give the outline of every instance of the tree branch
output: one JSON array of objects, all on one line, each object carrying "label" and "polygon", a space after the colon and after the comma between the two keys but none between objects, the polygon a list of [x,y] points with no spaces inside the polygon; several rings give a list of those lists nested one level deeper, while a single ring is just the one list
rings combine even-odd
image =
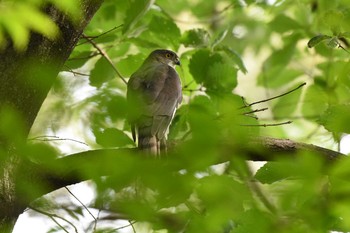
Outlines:
[{"label": "tree branch", "polygon": [[[28,197],[24,202],[29,203],[35,199],[45,194],[65,186],[74,184],[101,176],[115,175],[115,170],[120,172],[118,174],[122,180],[125,175],[129,176],[132,175],[136,177],[139,175],[137,170],[132,173],[125,174],[120,171],[124,171],[126,166],[133,167],[135,163],[145,162],[142,157],[141,161],[136,149],[103,149],[99,150],[92,150],[74,154],[58,159],[54,163],[38,164],[29,161],[23,162],[20,169],[21,173],[18,178],[18,182],[24,182],[26,187],[37,186],[38,183],[45,184],[42,188],[34,189],[36,193],[32,193],[32,197],[28,195],[28,190],[23,190],[20,196]],[[303,151],[311,152],[318,155],[328,161],[331,162],[345,157],[345,155],[338,152],[320,147],[314,145],[296,142],[286,139],[264,138],[254,138],[244,146],[240,146],[229,144],[225,144],[220,147],[221,156],[212,165],[232,160],[233,157],[240,155],[246,160],[257,161],[270,161],[286,157],[290,157],[297,156],[298,152]],[[175,172],[185,168],[177,159],[175,155],[165,158],[167,166],[162,159],[152,161],[155,167],[170,166],[166,168]],[[114,166],[106,166],[106,160],[110,164]],[[90,173],[86,173],[87,170],[94,171]],[[24,185],[18,184],[18,188]],[[143,158],[147,160],[150,158]]]},{"label": "tree branch", "polygon": [[[20,115],[20,119],[23,119],[23,123],[16,126],[15,130],[21,132],[21,137],[26,138],[41,106],[64,63],[67,59],[78,41],[84,29],[104,0],[82,0],[80,4],[82,13],[82,18],[77,23],[73,23],[70,18],[51,4],[44,10],[52,20],[60,28],[60,36],[55,40],[51,40],[37,33],[32,32],[26,52],[18,52],[9,41],[6,48],[0,50],[0,78],[1,82],[0,89],[0,112],[4,109],[9,108]],[[17,187],[18,178],[22,172],[17,165],[23,163],[22,158],[11,144],[12,142],[7,143],[2,134],[0,137],[0,148],[2,152],[7,151],[1,154],[0,173],[0,232],[11,232],[17,218],[29,204],[28,198],[24,198],[30,189],[26,183],[23,187]],[[28,177],[25,179],[31,182],[27,184],[35,184],[36,179],[40,180],[40,177]],[[29,174],[39,175],[34,172],[26,173]],[[43,194],[49,189],[44,189]]]}]

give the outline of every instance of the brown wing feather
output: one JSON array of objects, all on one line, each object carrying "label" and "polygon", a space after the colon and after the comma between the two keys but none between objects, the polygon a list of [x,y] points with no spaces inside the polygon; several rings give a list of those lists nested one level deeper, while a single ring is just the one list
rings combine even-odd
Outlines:
[{"label": "brown wing feather", "polygon": [[166,134],[177,106],[181,101],[182,96],[181,91],[181,85],[180,80],[175,70],[171,67],[161,63],[155,66],[151,66],[141,70],[132,75],[128,83],[128,88],[127,97],[130,108],[129,111],[129,122],[130,120],[134,141],[136,138],[136,130],[138,135],[138,146],[143,149],[152,148],[148,150],[153,153],[155,151],[154,147],[156,146],[159,154],[160,140],[166,137]]}]

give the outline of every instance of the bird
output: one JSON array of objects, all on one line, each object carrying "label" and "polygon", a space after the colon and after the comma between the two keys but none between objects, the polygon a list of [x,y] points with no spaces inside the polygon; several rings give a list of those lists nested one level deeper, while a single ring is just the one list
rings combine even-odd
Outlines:
[{"label": "bird", "polygon": [[181,81],[178,74],[175,69],[176,64],[180,66],[180,61],[178,55],[173,51],[165,49],[158,49],[151,52],[142,64],[138,70],[131,75],[127,85],[128,120],[131,126],[132,135],[134,142],[137,142],[138,149],[149,155],[158,157],[167,152],[166,143],[167,137],[170,125],[177,109],[182,101],[182,90]]}]

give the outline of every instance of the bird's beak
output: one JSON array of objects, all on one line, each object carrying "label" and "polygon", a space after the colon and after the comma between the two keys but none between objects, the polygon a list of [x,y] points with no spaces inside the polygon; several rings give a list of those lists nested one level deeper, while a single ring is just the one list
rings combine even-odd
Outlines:
[{"label": "bird's beak", "polygon": [[176,57],[175,64],[181,66],[181,63],[178,57],[177,59]]}]

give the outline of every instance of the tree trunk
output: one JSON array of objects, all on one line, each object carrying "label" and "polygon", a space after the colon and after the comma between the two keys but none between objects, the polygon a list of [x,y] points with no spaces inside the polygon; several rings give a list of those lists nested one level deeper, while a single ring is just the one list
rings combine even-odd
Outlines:
[{"label": "tree trunk", "polygon": [[[52,6],[47,7],[45,10],[50,16],[60,29],[60,37],[53,41],[48,39],[38,34],[32,33],[26,52],[17,52],[9,41],[7,48],[0,52],[1,61],[0,62],[0,114],[3,114],[10,109],[17,114],[23,119],[23,125],[22,129],[13,129],[21,131],[24,139],[27,136],[40,108],[48,93],[58,73],[69,56],[80,37],[84,29],[100,6],[104,0],[83,0],[81,4],[83,18],[75,24],[63,13]],[[17,167],[21,162],[21,156],[16,153],[16,143],[6,140],[7,136],[0,133],[0,232],[11,232],[19,214],[26,208],[26,202],[21,200],[21,195],[18,191],[16,185],[16,179],[22,171]]]}]

